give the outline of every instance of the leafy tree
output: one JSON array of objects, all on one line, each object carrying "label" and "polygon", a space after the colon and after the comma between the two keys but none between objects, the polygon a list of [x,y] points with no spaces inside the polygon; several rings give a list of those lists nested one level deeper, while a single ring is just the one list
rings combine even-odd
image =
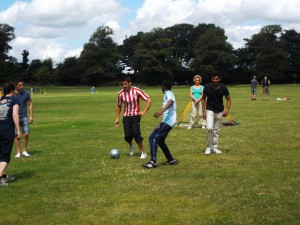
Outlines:
[{"label": "leafy tree", "polygon": [[81,80],[82,78],[81,74],[82,74],[80,66],[76,57],[69,57],[65,59],[64,59],[63,63],[58,64],[57,68],[56,69],[56,76],[59,83],[63,85],[76,85],[81,84]]},{"label": "leafy tree", "polygon": [[288,59],[289,61],[287,70],[285,76],[285,80],[288,82],[294,82],[298,78],[299,80],[300,72],[300,34],[296,32],[296,31],[292,29],[293,30],[285,30],[285,31],[280,38],[280,42],[282,43],[283,48],[288,54]]},{"label": "leafy tree", "polygon": [[12,57],[8,55],[9,50],[13,49],[12,48],[8,43],[14,39],[15,39],[14,28],[11,26],[7,24],[0,24],[0,61],[4,62],[4,61],[8,60],[11,61],[15,61],[15,58]]},{"label": "leafy tree", "polygon": [[253,69],[254,73],[262,78],[267,73],[273,81],[278,82],[284,80],[284,76],[286,68],[288,68],[288,55],[286,51],[282,48],[282,44],[279,37],[282,33],[282,29],[280,25],[270,25],[262,28],[258,34],[254,34],[250,39],[245,39],[246,43],[245,48],[251,53]]},{"label": "leafy tree", "polygon": [[138,32],[137,35],[132,35],[124,40],[123,43],[124,44],[120,46],[121,50],[120,52],[122,55],[123,56],[121,60],[127,65],[132,67],[132,58],[134,55],[135,50],[136,46],[140,41],[144,33],[142,32]]},{"label": "leafy tree", "polygon": [[204,76],[204,80],[208,80],[208,74],[212,73],[215,70],[219,71],[222,75],[225,80],[230,79],[230,75],[232,72],[232,66],[234,61],[233,50],[232,45],[227,42],[227,38],[223,29],[219,27],[214,28],[210,28],[206,30],[204,34],[200,35],[197,41],[194,51],[195,57],[192,63],[192,68],[195,73],[200,73]]},{"label": "leafy tree", "polygon": [[113,34],[113,30],[106,26],[101,26],[93,33],[89,40],[89,42],[84,45],[83,50],[79,58],[79,62],[81,66],[81,70],[85,73],[83,73],[82,82],[85,84],[97,85],[109,81],[116,79],[115,64],[119,57],[117,50],[117,44],[112,40],[111,35]]},{"label": "leafy tree", "polygon": [[171,39],[167,37],[166,33],[162,28],[157,28],[149,32],[144,34],[141,38],[140,42],[136,45],[136,49],[134,54],[132,63],[134,68],[138,70],[138,75],[141,81],[146,83],[150,85],[160,84],[165,79],[173,80],[173,73],[174,69],[178,66],[178,62],[172,57],[173,47],[170,47]]}]

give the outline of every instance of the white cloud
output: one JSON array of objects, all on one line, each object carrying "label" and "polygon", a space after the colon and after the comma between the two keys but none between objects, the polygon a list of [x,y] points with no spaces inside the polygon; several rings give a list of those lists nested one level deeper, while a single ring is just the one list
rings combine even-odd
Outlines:
[{"label": "white cloud", "polygon": [[[4,11],[0,12],[0,23],[7,23],[14,27],[17,38],[11,44],[14,50],[9,53],[20,60],[22,51],[26,49],[30,52],[30,59],[51,57],[56,61],[61,61],[66,57],[79,55],[83,46],[99,26],[107,25],[114,29],[113,39],[120,45],[125,36],[135,35],[140,31],[147,32],[156,27],[164,28],[180,23],[187,23],[195,25],[202,23],[212,23],[225,29],[229,41],[235,48],[242,47],[244,43],[243,38],[249,38],[260,30],[263,26],[273,24],[280,24],[283,29],[295,29],[298,33],[300,29],[300,17],[298,11],[300,7],[300,0],[265,0],[261,1],[245,0],[144,0],[139,8],[134,12],[129,5],[137,2],[128,0],[127,7],[120,5],[126,1],[116,0],[35,0],[25,2],[21,0],[15,2],[11,7]],[[130,13],[134,13],[135,17],[130,21]]]}]

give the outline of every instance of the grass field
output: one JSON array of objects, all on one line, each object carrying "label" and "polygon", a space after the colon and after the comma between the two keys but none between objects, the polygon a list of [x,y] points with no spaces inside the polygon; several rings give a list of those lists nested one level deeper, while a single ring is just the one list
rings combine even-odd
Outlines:
[{"label": "grass field", "polygon": [[[34,107],[34,122],[31,127],[31,133],[28,151],[32,156],[28,158],[23,157],[19,159],[14,158],[15,150],[13,150],[11,163],[8,168],[8,174],[13,174],[16,180],[4,188],[0,188],[1,197],[0,206],[0,225],[75,224],[89,225],[96,224],[157,224],[161,225],[172,224],[214,224],[218,225],[253,224],[300,225],[300,198],[299,194],[300,144],[300,85],[275,85],[270,87],[271,97],[270,101],[261,101],[261,86],[256,101],[250,101],[250,86],[229,86],[232,100],[231,115],[241,125],[232,127],[225,126],[221,128],[220,143],[221,155],[204,155],[206,135],[204,129],[172,129],[166,141],[173,155],[180,163],[176,166],[165,166],[160,164],[166,161],[160,149],[158,153],[158,168],[151,170],[145,169],[140,165],[150,159],[141,160],[137,153],[133,158],[127,155],[128,148],[123,138],[123,127],[114,128],[116,97],[121,87],[97,87],[95,95],[90,95],[88,87],[48,87],[45,94],[36,94],[32,96]],[[151,108],[142,120],[142,133],[145,139],[145,147],[149,155],[148,137],[160,120],[152,116],[162,105],[162,94],[159,87],[142,87],[151,97],[153,101]],[[179,118],[189,100],[189,87],[173,87],[177,101]],[[120,159],[111,159],[108,152],[113,148],[121,149]],[[276,101],[275,97],[291,97],[290,101]]]}]

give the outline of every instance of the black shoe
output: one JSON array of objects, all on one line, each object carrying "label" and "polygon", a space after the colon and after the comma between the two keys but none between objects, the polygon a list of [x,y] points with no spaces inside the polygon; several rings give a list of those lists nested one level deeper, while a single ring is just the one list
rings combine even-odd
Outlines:
[{"label": "black shoe", "polygon": [[144,167],[149,169],[152,168],[156,168],[157,166],[157,164],[155,162],[151,161],[147,163],[142,165]]},{"label": "black shoe", "polygon": [[173,161],[167,161],[163,164],[166,165],[177,165],[178,164],[176,160],[171,160]]}]

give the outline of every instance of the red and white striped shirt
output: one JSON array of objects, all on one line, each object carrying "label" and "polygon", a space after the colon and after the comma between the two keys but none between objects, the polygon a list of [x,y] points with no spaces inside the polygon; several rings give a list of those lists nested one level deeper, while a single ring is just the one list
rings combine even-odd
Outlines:
[{"label": "red and white striped shirt", "polygon": [[144,92],[140,89],[136,87],[132,86],[130,91],[122,90],[118,93],[118,106],[122,106],[122,102],[124,102],[124,116],[134,116],[139,114],[140,110],[140,98],[142,98],[145,102],[150,97]]}]

